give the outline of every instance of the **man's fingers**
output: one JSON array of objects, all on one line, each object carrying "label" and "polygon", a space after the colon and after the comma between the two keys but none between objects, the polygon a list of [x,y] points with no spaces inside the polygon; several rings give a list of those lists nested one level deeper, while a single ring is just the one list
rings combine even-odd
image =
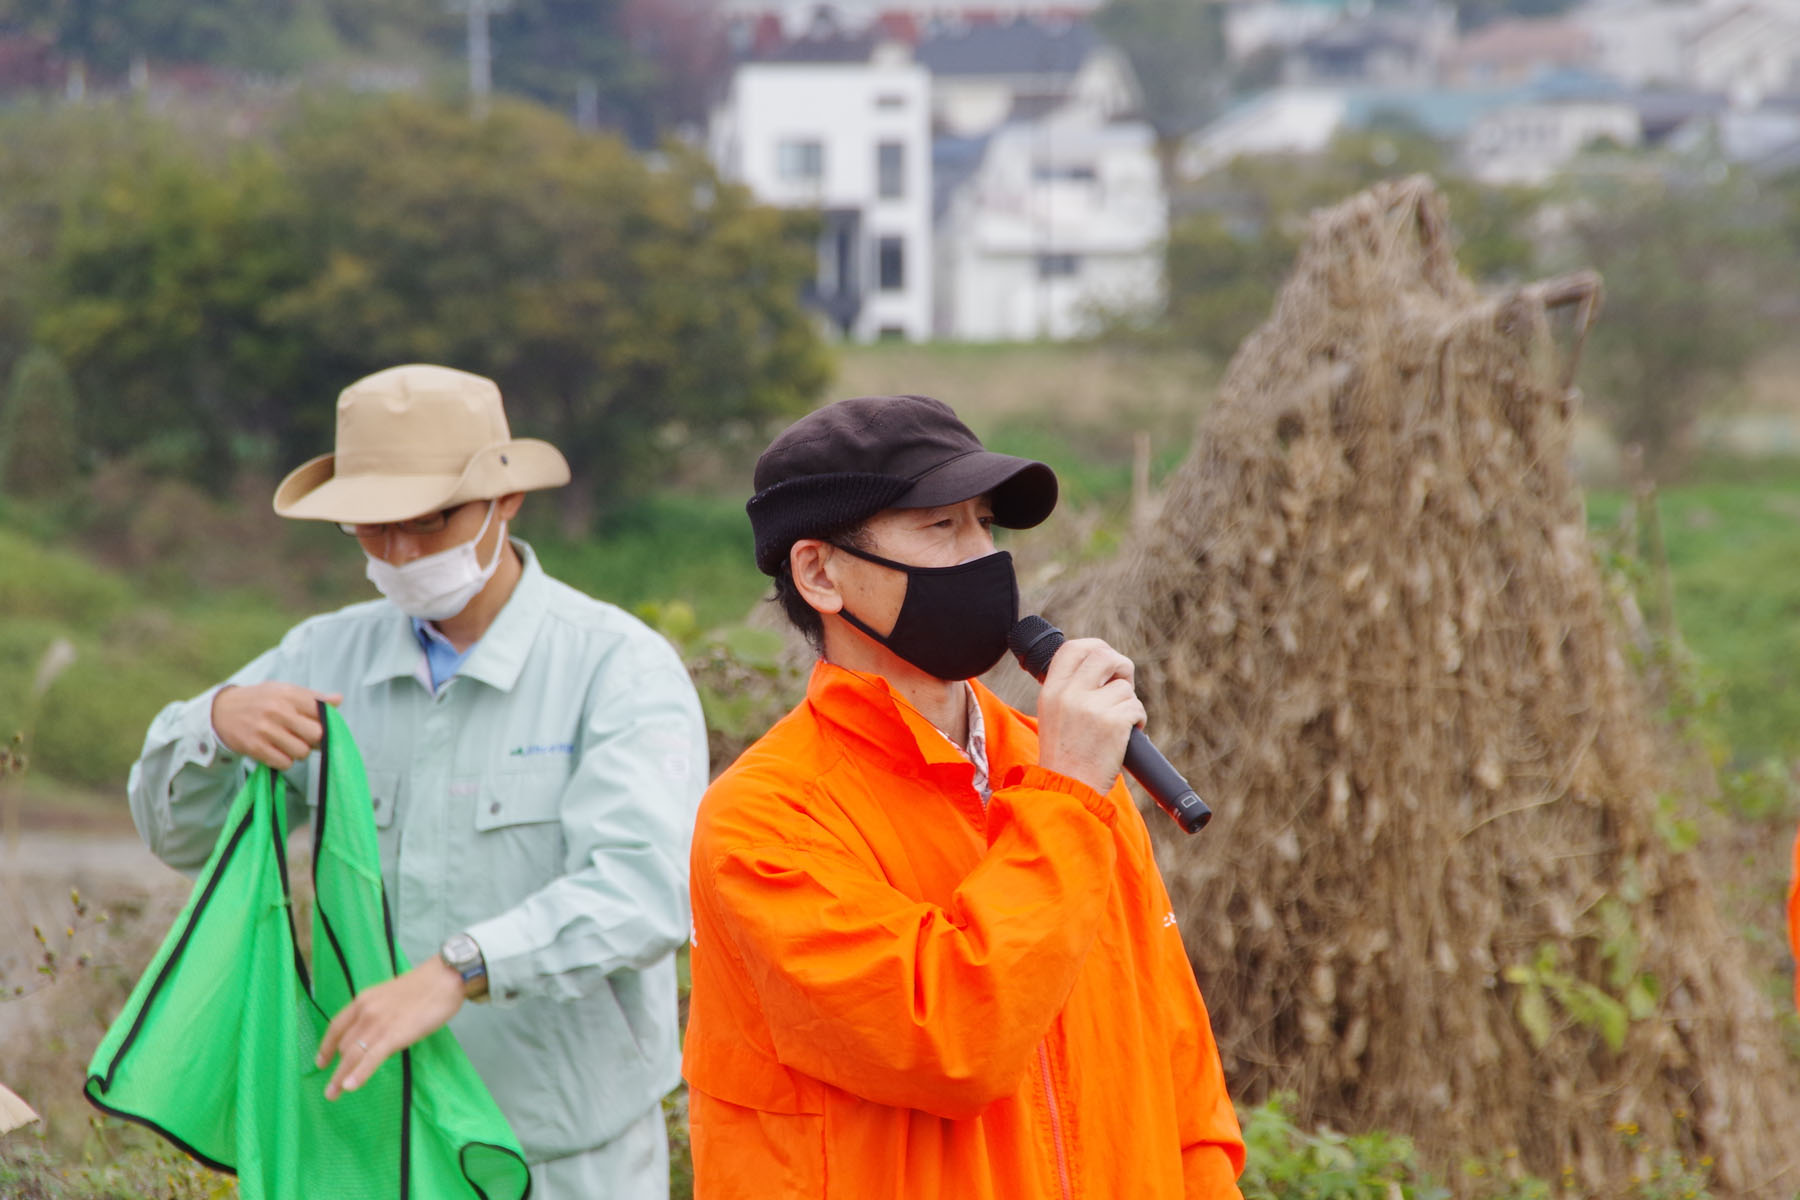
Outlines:
[{"label": "man's fingers", "polygon": [[321,1069],[326,1066],[337,1051],[339,1043],[353,1019],[353,1006],[344,1009],[330,1022],[322,1039],[314,1064]]},{"label": "man's fingers", "polygon": [[1099,690],[1099,698],[1104,704],[1116,706],[1129,711],[1134,723],[1143,720],[1144,712],[1141,700],[1137,697],[1130,681],[1122,679],[1114,679]]},{"label": "man's fingers", "polygon": [[291,713],[283,714],[282,724],[285,731],[303,741],[309,749],[317,746],[323,738],[323,727],[311,710],[309,709],[301,713]]},{"label": "man's fingers", "polygon": [[296,759],[271,747],[266,746],[253,748],[248,756],[278,772],[284,772],[294,765]]},{"label": "man's fingers", "polygon": [[[272,730],[264,738],[265,747],[270,753],[270,757],[262,760],[279,770],[285,770],[295,762],[307,756],[312,747],[298,736],[285,730]],[[284,758],[285,762],[276,761]]]},{"label": "man's fingers", "polygon": [[1115,650],[1103,641],[1096,639],[1080,639],[1064,644],[1052,661],[1051,671],[1061,665],[1063,678],[1071,686],[1099,687],[1110,681],[1121,679],[1129,682],[1133,679],[1134,667],[1130,659]]},{"label": "man's fingers", "polygon": [[215,698],[212,715],[214,727],[227,747],[282,771],[309,754],[323,739],[323,729],[317,713],[319,703],[341,704],[342,693],[322,693],[308,687],[271,680],[260,684],[234,685],[222,689]]},{"label": "man's fingers", "polygon": [[1093,687],[1104,681],[1105,674],[1095,656],[1105,645],[1093,639],[1079,639],[1064,643],[1052,660],[1044,682],[1047,687],[1061,686],[1074,688]]},{"label": "man's fingers", "polygon": [[378,1041],[361,1041],[351,1040],[340,1057],[337,1068],[327,1086],[325,1094],[328,1100],[334,1100],[346,1091],[355,1091],[376,1072],[388,1056],[388,1049]]},{"label": "man's fingers", "polygon": [[354,1001],[335,1017],[325,1032],[314,1065],[323,1070],[336,1056],[337,1065],[326,1087],[326,1099],[333,1100],[346,1091],[354,1091],[370,1078],[390,1053],[385,1038],[372,1028],[373,1018]]}]

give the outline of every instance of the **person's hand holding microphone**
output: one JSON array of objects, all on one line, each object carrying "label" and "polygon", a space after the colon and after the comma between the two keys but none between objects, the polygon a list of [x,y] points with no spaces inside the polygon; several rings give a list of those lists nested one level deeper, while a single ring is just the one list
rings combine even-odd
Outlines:
[{"label": "person's hand holding microphone", "polygon": [[[1090,678],[1089,669],[1100,670],[1100,662],[1088,663],[1092,651],[1083,650],[1072,663],[1063,663],[1071,648],[1093,645],[1110,657],[1105,668],[1111,673],[1098,690],[1117,696],[1120,682],[1131,690],[1133,663],[1094,638],[1068,642],[1061,631],[1040,616],[1031,615],[1017,621],[1008,636],[1008,643],[1023,669],[1046,686],[1040,698],[1040,765],[1078,778],[1106,791],[1121,765],[1188,834],[1198,831],[1211,819],[1211,810],[1141,730],[1146,714],[1133,689],[1129,693],[1136,714],[1124,728],[1126,739],[1121,760],[1116,758],[1104,785],[1097,785],[1088,777],[1054,766],[1050,756],[1051,741],[1044,707],[1051,697],[1051,683],[1066,671],[1074,673],[1071,681]],[[1074,703],[1075,712],[1088,706],[1107,713],[1109,722],[1122,714],[1095,698]],[[1082,765],[1083,741],[1078,734],[1067,748],[1067,761]],[[1059,697],[1053,721],[1059,728],[1068,718],[1060,709],[1066,701]],[[1055,758],[1064,761],[1066,735],[1059,732]]]},{"label": "person's hand holding microphone", "polygon": [[1045,672],[1038,710],[1041,766],[1081,782],[1104,794],[1118,778],[1129,732],[1147,718],[1144,707],[1134,692],[1132,661],[1099,639],[1079,639],[1063,643]]}]

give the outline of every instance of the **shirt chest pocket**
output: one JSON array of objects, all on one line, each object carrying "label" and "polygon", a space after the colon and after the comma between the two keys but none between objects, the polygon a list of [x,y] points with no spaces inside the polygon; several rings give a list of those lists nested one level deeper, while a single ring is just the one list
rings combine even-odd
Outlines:
[{"label": "shirt chest pocket", "polygon": [[[377,831],[381,867],[385,880],[392,882],[398,859],[398,830],[394,827],[404,804],[407,777],[403,771],[367,767],[365,776],[368,792],[367,806]],[[316,772],[309,768],[305,781],[309,823],[316,823],[319,798]],[[335,814],[343,812],[343,806],[361,802],[349,796],[334,794],[330,801],[330,812]],[[336,821],[343,818],[334,816],[330,820]]]},{"label": "shirt chest pocket", "polygon": [[377,830],[385,830],[393,827],[401,805],[404,775],[397,771],[371,770],[367,773],[371,810]]},{"label": "shirt chest pocket", "polygon": [[[369,795],[368,804],[376,829],[385,831],[392,828],[402,807],[403,794],[405,790],[405,775],[402,771],[371,768],[364,772]],[[317,773],[309,768],[303,781],[305,798],[309,808],[309,819],[316,820],[316,811],[319,801]],[[353,803],[348,797],[341,797],[334,794],[332,798],[333,805]]]},{"label": "shirt chest pocket", "polygon": [[486,903],[496,911],[511,905],[565,873],[566,841],[560,819],[563,794],[569,778],[567,770],[553,765],[548,769],[515,770],[481,778],[473,788],[473,874],[487,891]]},{"label": "shirt chest pocket", "polygon": [[474,824],[477,831],[485,832],[558,821],[562,794],[568,776],[565,770],[552,768],[503,772],[484,779],[473,789],[476,801]]},{"label": "shirt chest pocket", "polygon": [[382,873],[385,881],[395,880],[399,854],[399,833],[396,822],[404,805],[406,786],[406,775],[402,771],[374,769],[367,772],[370,810],[376,827]]}]

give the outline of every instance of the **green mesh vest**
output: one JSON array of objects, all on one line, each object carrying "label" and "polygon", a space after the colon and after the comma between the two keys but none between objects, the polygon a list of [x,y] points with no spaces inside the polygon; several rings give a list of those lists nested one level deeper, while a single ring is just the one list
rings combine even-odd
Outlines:
[{"label": "green mesh vest", "polygon": [[287,833],[281,781],[268,767],[258,766],[238,794],[187,904],[89,1064],[85,1095],[103,1111],[145,1124],[209,1167],[236,1173],[244,1200],[436,1200],[443,1197],[520,1200],[531,1191],[527,1169],[514,1134],[448,1028],[441,1029],[386,1062],[356,1091],[325,1101],[329,1072],[312,1065],[329,1021],[359,991],[407,970],[388,919],[369,793],[359,752],[336,710],[320,705],[325,728],[314,829],[312,970],[296,944],[284,847]]}]

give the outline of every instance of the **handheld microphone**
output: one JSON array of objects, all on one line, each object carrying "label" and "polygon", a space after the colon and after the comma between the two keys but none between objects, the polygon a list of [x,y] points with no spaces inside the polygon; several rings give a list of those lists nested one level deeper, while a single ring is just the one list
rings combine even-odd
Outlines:
[{"label": "handheld microphone", "polygon": [[[1184,831],[1191,834],[1203,828],[1212,816],[1211,810],[1139,727],[1131,728],[1122,767],[1141,785],[1157,804],[1174,818]],[[1051,660],[1066,639],[1063,633],[1040,616],[1032,615],[1021,618],[1008,633],[1008,644],[1024,670],[1042,683]]]}]

